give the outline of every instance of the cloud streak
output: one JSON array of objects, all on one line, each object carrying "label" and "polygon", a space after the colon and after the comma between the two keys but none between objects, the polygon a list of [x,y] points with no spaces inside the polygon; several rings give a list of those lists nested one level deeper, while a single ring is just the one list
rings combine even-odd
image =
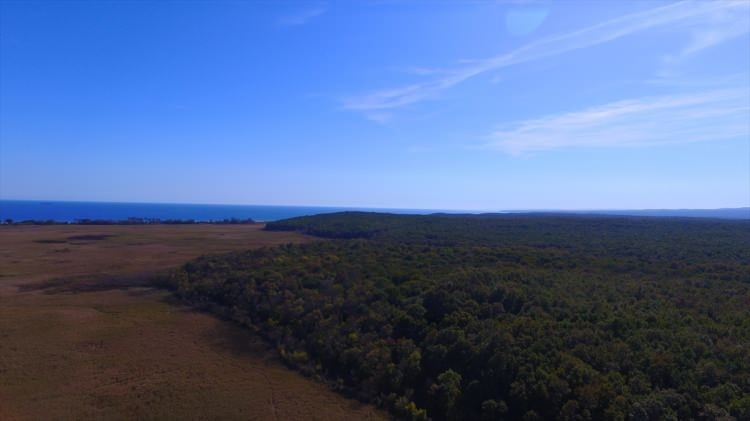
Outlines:
[{"label": "cloud streak", "polygon": [[318,5],[318,6],[289,15],[281,17],[278,21],[278,24],[285,27],[303,25],[323,14],[326,12],[326,7],[323,5]]},{"label": "cloud streak", "polygon": [[707,91],[688,95],[650,97],[620,101],[578,111],[522,121],[490,134],[484,147],[514,155],[568,148],[592,147],[599,148],[647,146],[725,140],[750,137],[750,98],[745,87],[739,89]]},{"label": "cloud streak", "polygon": [[692,43],[682,51],[681,55],[689,55],[750,31],[750,3],[742,1],[683,1],[620,17],[578,30],[555,36],[544,38],[505,54],[474,62],[470,65],[461,68],[441,70],[444,76],[418,83],[374,92],[360,96],[349,98],[343,101],[344,108],[368,113],[398,108],[436,97],[443,91],[479,75],[506,67],[532,61],[602,44],[636,33],[655,28],[674,25],[693,34]]}]

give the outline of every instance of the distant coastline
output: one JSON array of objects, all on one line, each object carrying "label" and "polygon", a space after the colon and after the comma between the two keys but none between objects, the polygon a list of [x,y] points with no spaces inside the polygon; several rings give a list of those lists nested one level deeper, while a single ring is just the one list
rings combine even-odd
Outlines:
[{"label": "distant coastline", "polygon": [[302,216],[349,211],[365,211],[407,214],[425,214],[441,212],[458,213],[475,213],[470,211],[454,211],[411,209],[304,206],[244,205],[200,204],[142,203],[50,201],[45,200],[0,200],[0,222],[10,219],[15,222],[26,221],[35,221],[55,223],[78,223],[82,221],[99,221],[113,223],[123,223],[129,220],[141,220],[145,223],[161,221],[204,223],[238,220],[243,221],[267,222]]},{"label": "distant coastline", "polygon": [[14,222],[57,223],[138,224],[161,223],[234,223],[267,222],[302,216],[349,211],[359,211],[404,214],[432,214],[436,213],[459,214],[502,213],[580,215],[633,216],[650,217],[688,217],[730,219],[750,219],[750,207],[717,209],[655,209],[633,210],[523,210],[476,211],[464,210],[414,209],[307,206],[241,205],[138,203],[49,201],[44,200],[0,200],[0,222],[4,223],[10,219]]},{"label": "distant coastline", "polygon": [[71,221],[57,221],[53,219],[19,219],[7,218],[0,220],[0,225],[184,225],[203,224],[226,225],[255,224],[260,223],[250,218],[244,219],[231,218],[218,220],[171,219],[149,218],[143,218],[131,217],[126,219],[78,219]]}]

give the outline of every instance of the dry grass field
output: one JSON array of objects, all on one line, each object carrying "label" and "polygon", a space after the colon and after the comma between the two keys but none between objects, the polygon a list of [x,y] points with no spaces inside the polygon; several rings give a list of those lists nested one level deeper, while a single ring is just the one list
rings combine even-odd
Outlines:
[{"label": "dry grass field", "polygon": [[144,285],[143,280],[153,273],[173,267],[197,255],[308,240],[296,234],[261,231],[261,225],[158,225],[146,226],[0,226],[0,420],[169,419],[345,420],[386,418],[382,412],[340,396],[323,385],[285,368],[264,342],[252,334],[229,323],[170,302],[168,293]]}]

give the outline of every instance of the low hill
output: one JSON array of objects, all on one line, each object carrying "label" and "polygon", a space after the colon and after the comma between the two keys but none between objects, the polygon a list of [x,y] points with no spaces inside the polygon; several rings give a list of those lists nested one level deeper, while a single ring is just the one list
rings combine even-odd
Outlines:
[{"label": "low hill", "polygon": [[599,210],[577,211],[569,211],[563,212],[569,214],[578,214],[591,215],[595,214],[604,215],[635,216],[668,217],[701,218],[736,219],[750,219],[750,207],[741,207],[739,208],[701,209],[654,209],[632,210]]}]

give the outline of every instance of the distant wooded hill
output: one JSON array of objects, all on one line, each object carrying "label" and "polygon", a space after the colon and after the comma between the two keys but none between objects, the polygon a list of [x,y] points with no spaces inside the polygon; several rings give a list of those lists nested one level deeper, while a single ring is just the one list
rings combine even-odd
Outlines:
[{"label": "distant wooded hill", "polygon": [[[600,210],[578,211],[562,211],[558,212],[554,211],[544,212],[544,214],[555,213],[567,214],[600,215],[639,216],[668,217],[687,217],[708,218],[731,219],[750,219],[750,207],[743,207],[741,208],[703,209],[657,209],[635,210]],[[532,213],[540,213],[537,211],[528,211]]]}]

